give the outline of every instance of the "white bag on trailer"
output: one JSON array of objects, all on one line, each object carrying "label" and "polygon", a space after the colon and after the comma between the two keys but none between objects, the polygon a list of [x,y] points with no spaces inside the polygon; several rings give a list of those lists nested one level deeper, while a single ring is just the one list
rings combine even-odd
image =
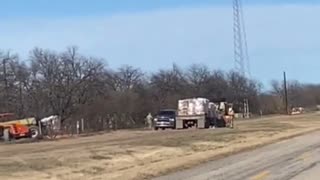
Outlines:
[{"label": "white bag on trailer", "polygon": [[208,113],[209,109],[209,100],[204,98],[191,98],[193,99],[189,99],[179,100],[178,105],[178,115],[202,115]]}]

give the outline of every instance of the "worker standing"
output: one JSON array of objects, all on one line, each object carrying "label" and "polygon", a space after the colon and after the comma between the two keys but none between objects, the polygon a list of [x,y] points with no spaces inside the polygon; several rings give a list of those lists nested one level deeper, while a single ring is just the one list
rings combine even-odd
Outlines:
[{"label": "worker standing", "polygon": [[152,120],[153,118],[151,113],[149,113],[146,118],[146,124],[149,129],[152,129]]},{"label": "worker standing", "polygon": [[230,127],[233,128],[234,126],[234,117],[235,115],[232,105],[228,108],[228,115],[230,118],[231,123],[230,121]]}]

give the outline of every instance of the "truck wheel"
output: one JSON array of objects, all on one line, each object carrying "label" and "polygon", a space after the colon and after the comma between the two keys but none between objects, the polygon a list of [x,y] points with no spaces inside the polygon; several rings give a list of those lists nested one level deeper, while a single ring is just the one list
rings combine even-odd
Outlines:
[{"label": "truck wheel", "polygon": [[39,129],[37,126],[30,126],[29,129],[31,134],[31,138],[34,139],[38,138],[40,136]]},{"label": "truck wheel", "polygon": [[154,130],[158,131],[158,127],[155,127]]},{"label": "truck wheel", "polygon": [[11,140],[10,135],[9,129],[4,129],[3,133],[3,137],[4,141],[8,142],[9,141]]}]

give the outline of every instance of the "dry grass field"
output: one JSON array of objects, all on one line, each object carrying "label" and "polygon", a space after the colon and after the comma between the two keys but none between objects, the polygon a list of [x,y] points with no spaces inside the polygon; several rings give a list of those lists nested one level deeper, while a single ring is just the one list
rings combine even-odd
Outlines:
[{"label": "dry grass field", "polygon": [[249,149],[320,129],[320,114],[315,113],[289,117],[285,116],[272,117],[259,120],[249,120],[236,122],[236,129],[222,129],[167,131],[121,131],[88,137],[67,139],[51,142],[41,142],[25,144],[4,144],[0,145],[0,179],[9,180],[43,180],[103,180],[148,179],[152,177],[194,166],[201,163],[223,157],[227,155]]}]

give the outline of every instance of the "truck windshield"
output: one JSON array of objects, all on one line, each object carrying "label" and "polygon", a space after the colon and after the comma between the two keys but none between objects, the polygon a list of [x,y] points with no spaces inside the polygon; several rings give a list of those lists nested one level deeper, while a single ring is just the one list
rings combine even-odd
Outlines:
[{"label": "truck windshield", "polygon": [[175,116],[175,112],[173,111],[160,111],[158,115],[163,116]]}]

